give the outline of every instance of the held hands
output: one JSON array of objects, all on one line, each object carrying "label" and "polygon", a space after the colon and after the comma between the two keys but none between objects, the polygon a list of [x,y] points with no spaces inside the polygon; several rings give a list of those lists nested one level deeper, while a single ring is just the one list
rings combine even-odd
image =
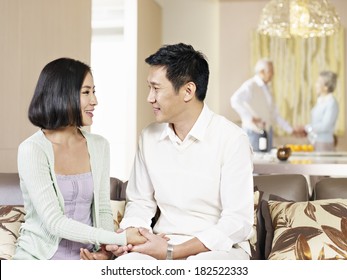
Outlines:
[{"label": "held hands", "polygon": [[299,126],[293,129],[293,133],[292,134],[297,137],[305,137],[307,136],[307,132],[305,130],[304,126]]},{"label": "held hands", "polygon": [[169,238],[168,238],[162,234],[158,234],[158,235],[151,233],[146,229],[142,228],[138,229],[142,235],[147,239],[146,243],[135,246],[130,250],[133,252],[137,252],[146,254],[151,256],[158,260],[165,260],[166,258],[168,242]]},{"label": "held hands", "polygon": [[[126,230],[127,242],[128,244],[123,246],[119,246],[114,244],[110,244],[106,245],[106,250],[110,252],[117,257],[118,257],[127,253],[132,250],[133,246],[133,244],[141,244],[147,241],[147,239],[139,233],[139,229],[137,228],[129,228],[127,229]],[[119,229],[115,232],[120,233],[124,231],[123,229]]]},{"label": "held hands", "polygon": [[127,228],[126,231],[127,242],[128,244],[137,245],[141,244],[146,242],[147,240],[140,232],[138,228],[136,228],[130,227],[132,228]]},{"label": "held hands", "polygon": [[[106,245],[106,250],[111,252],[118,257],[122,255],[126,254],[132,251],[135,252],[139,252],[147,254],[152,256],[158,259],[166,259],[167,241],[170,239],[164,235],[166,234],[158,234],[156,235],[151,233],[146,229],[141,228],[137,229],[138,228],[132,228],[132,230],[138,230],[139,233],[143,235],[146,240],[146,242],[142,244],[134,246],[130,244],[124,246],[112,245]],[[121,232],[124,231],[120,229],[116,232]],[[137,235],[137,233],[134,234]]]},{"label": "held hands", "polygon": [[[119,256],[127,253],[133,248],[133,244],[135,245],[142,244],[148,240],[142,235],[140,233],[138,228],[128,228],[126,231],[127,243],[129,244],[124,246],[119,246],[114,244],[108,245],[102,245],[100,250],[97,252],[91,252],[86,249],[80,249],[80,256],[81,260],[106,260],[110,259],[112,255]],[[116,231],[119,233],[124,230],[120,229]]]}]

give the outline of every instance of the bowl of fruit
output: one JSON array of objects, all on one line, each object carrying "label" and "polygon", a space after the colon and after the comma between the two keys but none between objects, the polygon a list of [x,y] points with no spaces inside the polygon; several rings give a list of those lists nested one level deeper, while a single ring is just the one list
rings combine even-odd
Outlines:
[{"label": "bowl of fruit", "polygon": [[287,146],[282,146],[277,149],[277,158],[282,161],[286,161],[290,156],[292,152],[291,147]]}]

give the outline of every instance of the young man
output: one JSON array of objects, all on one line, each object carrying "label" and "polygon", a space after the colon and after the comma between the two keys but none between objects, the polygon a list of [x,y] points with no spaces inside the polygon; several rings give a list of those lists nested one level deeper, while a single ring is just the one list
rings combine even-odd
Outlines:
[{"label": "young man", "polygon": [[[152,106],[156,121],[142,131],[132,173],[127,186],[127,203],[124,217],[121,223],[121,228],[140,227],[140,231],[149,240],[142,246],[127,246],[121,247],[110,245],[106,247],[121,259],[249,259],[249,245],[247,239],[252,236],[253,213],[253,168],[249,141],[243,130],[223,117],[212,112],[204,102],[209,78],[209,66],[203,54],[195,50],[192,46],[181,43],[174,45],[165,45],[145,60],[149,65],[148,83],[149,89],[148,101]],[[156,212],[158,206],[160,210],[160,216],[153,229],[153,233],[149,230],[152,219]]]}]

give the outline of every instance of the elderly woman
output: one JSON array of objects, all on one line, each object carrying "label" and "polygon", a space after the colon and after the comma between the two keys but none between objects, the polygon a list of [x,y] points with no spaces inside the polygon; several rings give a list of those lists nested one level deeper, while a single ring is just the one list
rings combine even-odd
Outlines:
[{"label": "elderly woman", "polygon": [[334,72],[328,71],[321,71],[316,83],[316,90],[318,97],[316,104],[311,111],[311,123],[305,125],[304,129],[307,134],[309,140],[314,146],[316,151],[334,151],[335,147],[334,138],[334,132],[335,126],[338,116],[339,110],[337,101],[333,94],[336,87],[337,81],[337,76]]}]

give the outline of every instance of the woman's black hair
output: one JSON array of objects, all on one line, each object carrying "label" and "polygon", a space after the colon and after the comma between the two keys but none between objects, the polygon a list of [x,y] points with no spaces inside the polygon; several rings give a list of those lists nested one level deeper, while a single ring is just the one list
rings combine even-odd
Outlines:
[{"label": "woman's black hair", "polygon": [[82,120],[80,104],[80,91],[84,80],[87,74],[92,72],[89,66],[77,60],[69,58],[59,58],[47,64],[41,72],[36,86],[35,91],[28,110],[28,116],[31,123],[43,129],[56,129],[72,125],[73,126],[82,127]]}]

